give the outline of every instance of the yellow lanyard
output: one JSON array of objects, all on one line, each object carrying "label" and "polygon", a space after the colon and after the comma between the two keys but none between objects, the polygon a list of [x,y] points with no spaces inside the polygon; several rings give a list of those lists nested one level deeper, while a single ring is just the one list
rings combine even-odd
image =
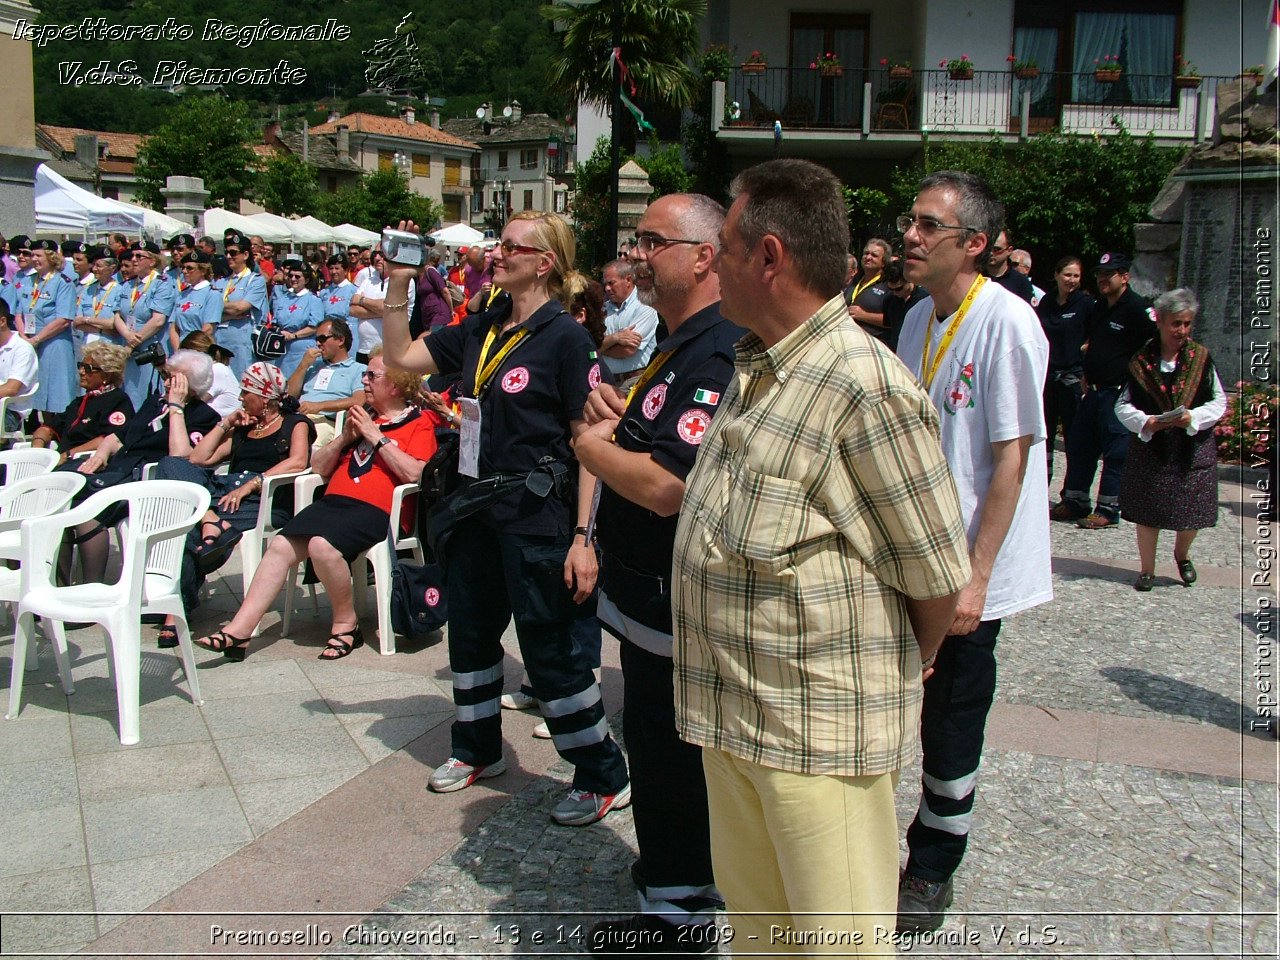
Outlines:
[{"label": "yellow lanyard", "polygon": [[925,333],[921,370],[921,374],[926,391],[930,389],[943,357],[947,352],[964,318],[987,278],[980,274],[974,280],[938,346],[937,351],[930,362],[929,347],[933,329],[932,324],[937,321],[936,308],[931,314],[930,324]]},{"label": "yellow lanyard", "polygon": [[654,355],[649,363],[638,378],[629,389],[626,398],[626,405],[629,406],[634,396],[638,394],[648,383],[667,360],[673,355],[674,351],[666,351]]},{"label": "yellow lanyard", "polygon": [[117,284],[113,281],[103,289],[101,297],[95,298],[92,302],[92,316],[96,318],[99,310],[105,301],[106,297],[114,287]]},{"label": "yellow lanyard", "polygon": [[474,393],[477,398],[481,397],[487,385],[504,360],[529,333],[528,327],[522,327],[502,348],[494,357],[486,362],[490,348],[496,339],[500,325],[495,323],[491,326],[485,339],[477,366],[474,385]]},{"label": "yellow lanyard", "polygon": [[880,279],[881,274],[877,273],[876,275],[861,284],[856,286],[851,297],[851,302],[856,300],[861,293]]},{"label": "yellow lanyard", "polygon": [[234,282],[230,282],[223,294],[223,299],[225,305],[228,301],[230,294],[235,291],[238,281],[251,272],[247,267],[239,274],[233,278]]},{"label": "yellow lanyard", "polygon": [[[34,310],[37,301],[44,283],[39,281],[33,281],[34,285],[32,291],[29,303],[30,309]],[[45,276],[44,280],[46,283],[49,278]]]},{"label": "yellow lanyard", "polygon": [[147,290],[157,275],[155,269],[148,274],[145,284],[144,283],[141,290],[135,288],[131,295],[131,307],[136,305],[139,299],[144,296]]}]

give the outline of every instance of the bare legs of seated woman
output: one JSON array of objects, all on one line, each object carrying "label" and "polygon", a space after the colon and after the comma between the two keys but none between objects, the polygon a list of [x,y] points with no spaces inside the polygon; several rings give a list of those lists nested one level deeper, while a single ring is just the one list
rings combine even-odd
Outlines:
[{"label": "bare legs of seated woman", "polygon": [[350,568],[343,556],[329,541],[321,537],[306,538],[277,536],[271,540],[240,607],[233,619],[219,632],[196,641],[199,645],[224,654],[228,659],[243,660],[248,648],[249,636],[275,600],[295,565],[310,558],[318,578],[326,588],[332,609],[331,635],[320,659],[340,659],[364,644],[355,610]]}]

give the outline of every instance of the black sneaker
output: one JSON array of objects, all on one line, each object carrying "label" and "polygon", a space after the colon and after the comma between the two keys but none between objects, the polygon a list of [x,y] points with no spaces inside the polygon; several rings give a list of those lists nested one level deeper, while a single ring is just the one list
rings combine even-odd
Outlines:
[{"label": "black sneaker", "polygon": [[714,953],[716,948],[714,931],[719,932],[713,925],[703,929],[691,924],[673,925],[654,915],[639,914],[624,918],[599,922],[589,927],[587,952],[594,955],[615,956],[641,956],[658,953],[693,956]]},{"label": "black sneaker", "polygon": [[901,933],[913,933],[933,931],[941,927],[946,909],[953,903],[953,882],[950,878],[944,882],[933,882],[905,873],[899,885],[897,931]]}]

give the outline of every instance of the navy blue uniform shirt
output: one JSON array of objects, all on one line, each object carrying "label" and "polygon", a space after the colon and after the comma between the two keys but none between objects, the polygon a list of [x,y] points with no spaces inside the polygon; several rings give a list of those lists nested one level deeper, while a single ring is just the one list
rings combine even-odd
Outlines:
[{"label": "navy blue uniform shirt", "polygon": [[1084,371],[1090,385],[1120,387],[1127,382],[1129,363],[1133,355],[1156,334],[1155,316],[1146,299],[1127,288],[1112,307],[1104,298],[1096,300],[1087,313],[1085,330],[1088,346],[1084,359]]},{"label": "navy blue uniform shirt", "polygon": [[[676,331],[657,345],[659,355],[674,351],[632,397],[616,429],[616,441],[623,450],[650,454],[658,464],[683,481],[692,467],[699,446],[734,373],[734,343],[747,332],[721,317],[718,302],[687,318]],[[674,539],[679,516],[662,517],[612,491],[606,483],[602,489],[597,519],[597,534],[603,555],[601,587],[623,614],[665,634],[672,633],[669,583]]]},{"label": "navy blue uniform shirt", "polygon": [[[490,507],[485,516],[509,533],[567,536],[575,524],[576,461],[572,459],[570,422],[581,419],[587,395],[606,377],[589,334],[575,321],[558,301],[552,300],[506,334],[498,333],[488,352],[491,359],[523,328],[530,332],[504,359],[480,396],[481,422],[479,476],[528,474],[547,458],[567,465],[570,482],[564,496],[540,498],[523,486]],[[458,397],[475,398],[480,355],[488,332],[510,317],[511,301],[504,298],[495,309],[466,319],[461,324],[438,329],[424,341],[441,374],[461,374]]]}]

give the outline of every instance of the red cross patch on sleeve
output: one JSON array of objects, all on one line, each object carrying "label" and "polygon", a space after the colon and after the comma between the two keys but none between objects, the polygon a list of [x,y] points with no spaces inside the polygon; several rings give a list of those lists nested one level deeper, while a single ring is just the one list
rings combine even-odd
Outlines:
[{"label": "red cross patch on sleeve", "polygon": [[681,415],[677,423],[676,429],[680,439],[689,444],[696,446],[700,445],[702,438],[710,424],[711,416],[705,411],[697,408],[688,410]]}]

